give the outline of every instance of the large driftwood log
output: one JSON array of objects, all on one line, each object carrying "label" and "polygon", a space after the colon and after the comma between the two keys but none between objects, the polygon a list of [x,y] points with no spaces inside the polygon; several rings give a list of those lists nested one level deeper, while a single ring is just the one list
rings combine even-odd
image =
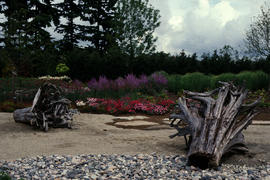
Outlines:
[{"label": "large driftwood log", "polygon": [[[184,136],[185,138],[188,149],[188,164],[204,169],[209,168],[216,168],[219,166],[222,155],[229,152],[244,152],[248,151],[244,141],[244,137],[241,131],[251,124],[252,119],[258,112],[254,109],[260,100],[257,100],[250,104],[242,104],[247,95],[248,91],[242,87],[235,87],[232,83],[220,82],[223,86],[210,92],[203,93],[199,93],[187,91],[183,91],[186,97],[180,97],[178,101],[178,106],[179,112],[171,115],[170,118],[172,120],[171,125],[179,131],[170,138],[177,136]],[[181,128],[180,124],[184,122],[185,125]],[[193,103],[189,103],[190,99]]]},{"label": "large driftwood log", "polygon": [[60,90],[54,85],[50,83],[44,83],[41,88],[39,88],[34,98],[32,107],[20,109],[14,111],[13,115],[15,122],[30,123],[28,124],[35,125],[44,131],[48,131],[49,126],[58,127],[66,127],[71,128],[72,117],[75,111],[68,108],[71,102],[67,99],[60,96]]}]

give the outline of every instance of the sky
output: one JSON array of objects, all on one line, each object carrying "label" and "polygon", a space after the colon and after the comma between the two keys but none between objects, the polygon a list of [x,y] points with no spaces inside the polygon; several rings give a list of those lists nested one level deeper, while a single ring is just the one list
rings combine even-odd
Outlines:
[{"label": "sky", "polygon": [[157,50],[169,53],[176,54],[180,53],[184,49],[189,54],[195,53],[199,54],[211,52],[216,49],[221,49],[225,45],[229,45],[241,52],[244,50],[244,43],[245,33],[255,16],[257,16],[260,12],[260,7],[264,4],[265,0],[150,0],[149,2],[153,5],[155,9],[159,9],[161,17],[161,25],[155,30],[155,36],[158,37],[157,46]]}]

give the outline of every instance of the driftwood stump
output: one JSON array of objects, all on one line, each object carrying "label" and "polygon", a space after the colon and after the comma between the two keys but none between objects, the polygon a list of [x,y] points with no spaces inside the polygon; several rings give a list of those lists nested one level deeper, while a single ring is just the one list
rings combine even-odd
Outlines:
[{"label": "driftwood stump", "polygon": [[[202,169],[211,168],[217,168],[220,164],[220,159],[225,153],[232,152],[247,152],[248,150],[245,144],[243,134],[240,132],[252,123],[252,119],[258,112],[254,109],[260,100],[259,99],[250,104],[242,104],[249,91],[242,87],[235,87],[232,83],[220,82],[223,86],[210,92],[202,93],[184,91],[185,97],[180,97],[178,100],[178,108],[179,112],[171,115],[170,118],[172,120],[171,125],[179,131],[170,137],[172,138],[176,136],[184,136],[188,150],[188,165],[193,165]],[[183,123],[187,125],[181,128],[179,124]],[[189,103],[190,100],[196,103]]]},{"label": "driftwood stump", "polygon": [[67,99],[60,96],[60,90],[54,85],[50,83],[44,83],[38,90],[33,101],[32,107],[20,109],[14,111],[13,115],[15,122],[30,123],[28,124],[34,125],[45,131],[48,131],[49,126],[58,127],[66,127],[71,128],[72,117],[76,110],[68,109],[71,102]]}]

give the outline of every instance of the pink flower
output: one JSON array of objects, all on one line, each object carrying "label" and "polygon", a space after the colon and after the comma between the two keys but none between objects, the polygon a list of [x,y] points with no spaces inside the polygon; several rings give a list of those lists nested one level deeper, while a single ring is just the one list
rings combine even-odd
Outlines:
[{"label": "pink flower", "polygon": [[167,113],[169,109],[172,104],[176,104],[173,101],[169,100],[162,100],[155,104],[156,103],[151,103],[145,99],[131,100],[131,98],[127,97],[116,100],[110,99],[89,98],[87,98],[87,105],[92,108],[96,110],[100,110],[104,111],[104,110],[109,113],[131,113],[142,112],[152,114],[163,114]]},{"label": "pink flower", "polygon": [[96,98],[87,98],[88,103],[96,102],[98,99]]}]

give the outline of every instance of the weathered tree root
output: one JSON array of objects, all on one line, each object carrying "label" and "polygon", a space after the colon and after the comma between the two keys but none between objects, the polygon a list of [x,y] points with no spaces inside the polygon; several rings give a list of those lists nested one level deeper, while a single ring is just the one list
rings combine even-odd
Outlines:
[{"label": "weathered tree root", "polygon": [[[188,164],[199,167],[202,169],[211,168],[217,168],[220,164],[220,159],[225,153],[232,152],[247,152],[248,150],[245,144],[242,130],[247,128],[251,123],[254,116],[258,113],[255,109],[256,105],[260,102],[260,98],[251,104],[242,104],[247,95],[248,91],[242,87],[235,87],[232,83],[220,82],[223,86],[210,92],[202,93],[184,91],[185,97],[180,97],[178,100],[178,108],[181,112],[170,115],[171,122],[171,126],[176,128],[178,132],[170,137],[172,138],[176,136],[184,136],[188,150]],[[197,104],[189,104],[186,97],[198,102]],[[187,124],[180,128],[181,123]]]},{"label": "weathered tree root", "polygon": [[49,126],[56,127],[65,127],[72,128],[72,117],[76,110],[68,109],[71,102],[67,99],[60,96],[60,90],[54,85],[50,83],[45,83],[39,89],[34,98],[32,107],[20,109],[14,111],[13,115],[15,122],[20,122],[29,124],[34,125],[47,132],[49,127]]}]

